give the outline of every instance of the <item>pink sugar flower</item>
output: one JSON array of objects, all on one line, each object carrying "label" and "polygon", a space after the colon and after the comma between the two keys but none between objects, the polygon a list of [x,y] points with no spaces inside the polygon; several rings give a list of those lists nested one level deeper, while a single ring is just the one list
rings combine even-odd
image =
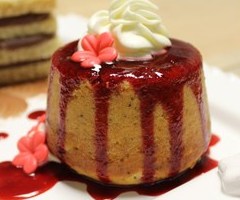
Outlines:
[{"label": "pink sugar flower", "polygon": [[79,51],[77,51],[72,55],[71,59],[75,62],[80,62],[81,64],[80,65],[84,68],[90,68],[97,64],[100,64],[104,62],[110,62],[114,61],[117,57],[117,52],[115,48],[111,46],[113,46],[114,40],[111,34],[107,32],[106,32],[99,35],[86,35],[81,41],[81,46],[83,50]]},{"label": "pink sugar flower", "polygon": [[18,142],[17,147],[18,145],[19,154],[14,158],[12,164],[23,169],[25,173],[30,174],[36,171],[37,167],[40,166],[46,162],[48,158],[48,153],[49,151],[45,143],[46,137],[46,133],[40,130],[40,126],[43,125],[44,121],[45,121],[45,117],[41,117],[40,116],[38,125],[32,128],[27,135],[27,136],[22,137]]}]

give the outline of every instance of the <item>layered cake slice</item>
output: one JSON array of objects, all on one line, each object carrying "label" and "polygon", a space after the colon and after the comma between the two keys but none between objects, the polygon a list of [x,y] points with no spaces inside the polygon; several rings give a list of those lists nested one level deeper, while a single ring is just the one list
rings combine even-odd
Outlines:
[{"label": "layered cake slice", "polygon": [[48,72],[51,55],[58,45],[58,41],[56,35],[56,21],[52,12],[55,6],[55,0],[0,0],[0,77],[1,75],[0,85],[17,82],[37,79],[46,77]]}]

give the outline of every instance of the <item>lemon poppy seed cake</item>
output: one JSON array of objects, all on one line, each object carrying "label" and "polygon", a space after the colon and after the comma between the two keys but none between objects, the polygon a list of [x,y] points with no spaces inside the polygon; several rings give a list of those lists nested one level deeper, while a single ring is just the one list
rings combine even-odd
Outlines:
[{"label": "lemon poppy seed cake", "polygon": [[155,13],[156,7],[150,1],[134,0],[112,1],[109,11],[100,11],[93,15],[89,22],[89,33],[79,41],[75,41],[57,50],[53,56],[49,82],[47,117],[47,143],[52,153],[78,173],[94,180],[109,184],[124,185],[130,185],[151,183],[176,176],[188,169],[193,168],[207,150],[210,138],[210,124],[202,63],[202,58],[198,50],[190,44],[176,39],[168,38],[160,19]]}]

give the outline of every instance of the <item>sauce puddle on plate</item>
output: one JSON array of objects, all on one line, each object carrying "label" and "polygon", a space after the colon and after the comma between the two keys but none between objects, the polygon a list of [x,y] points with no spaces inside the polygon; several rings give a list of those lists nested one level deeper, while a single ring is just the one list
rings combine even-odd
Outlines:
[{"label": "sauce puddle on plate", "polygon": [[[144,185],[129,187],[121,188],[110,186],[105,186],[97,183],[93,181],[87,179],[75,173],[65,165],[55,162],[49,162],[37,170],[36,173],[30,176],[25,174],[22,169],[18,169],[11,164],[11,162],[4,162],[0,163],[0,199],[25,199],[36,196],[48,190],[54,186],[57,182],[62,181],[74,181],[86,184],[87,186],[87,191],[92,198],[96,200],[102,200],[106,199],[110,200],[114,199],[123,193],[127,192],[134,191],[141,195],[158,196],[167,192],[191,180],[196,177],[213,169],[219,165],[217,161],[210,158],[206,154],[198,163],[193,169],[187,171],[183,174],[175,178],[170,179],[151,185]],[[215,145],[220,141],[219,136],[213,135],[211,140],[210,147]]]},{"label": "sauce puddle on plate", "polygon": [[9,134],[4,132],[0,132],[0,141],[8,138],[9,136]]},{"label": "sauce puddle on plate", "polygon": [[39,110],[34,112],[33,112],[28,115],[28,119],[35,120],[36,120],[40,117],[46,113],[45,110]]}]

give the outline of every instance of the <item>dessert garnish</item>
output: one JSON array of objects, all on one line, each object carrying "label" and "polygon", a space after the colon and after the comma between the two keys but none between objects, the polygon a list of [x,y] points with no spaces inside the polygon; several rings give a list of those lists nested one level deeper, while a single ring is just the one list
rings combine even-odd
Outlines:
[{"label": "dessert garnish", "polygon": [[110,62],[115,60],[117,56],[117,52],[115,48],[111,46],[113,46],[114,40],[112,36],[109,32],[106,32],[99,35],[87,35],[80,41],[79,42],[79,47],[83,49],[83,50],[76,51],[72,56],[71,59],[76,62],[81,62],[81,66],[84,68],[89,68],[95,65],[102,64],[100,63],[106,62]]},{"label": "dessert garnish", "polygon": [[[72,56],[72,60],[76,62],[81,62],[81,66],[84,68],[91,68],[96,64],[100,64],[104,62],[114,61],[115,59],[132,61],[135,60],[146,60],[151,59],[153,54],[157,54],[167,47],[171,46],[171,42],[169,38],[165,27],[162,23],[161,19],[157,13],[158,7],[148,0],[113,0],[109,10],[104,10],[96,12],[90,19],[88,25],[88,32],[90,35],[85,36],[80,42],[78,49]],[[104,50],[98,47],[99,43],[106,45],[105,44],[105,39],[112,48],[104,47]]]},{"label": "dessert garnish", "polygon": [[20,139],[17,144],[19,152],[19,154],[14,158],[12,162],[16,167],[23,168],[24,172],[28,174],[30,174],[36,171],[37,167],[43,165],[48,159],[48,155],[49,153],[47,145],[45,144],[46,138],[46,134],[44,128],[45,119],[45,115],[44,115],[40,117],[39,116],[37,125],[32,128],[28,133],[27,135],[21,138]]}]

